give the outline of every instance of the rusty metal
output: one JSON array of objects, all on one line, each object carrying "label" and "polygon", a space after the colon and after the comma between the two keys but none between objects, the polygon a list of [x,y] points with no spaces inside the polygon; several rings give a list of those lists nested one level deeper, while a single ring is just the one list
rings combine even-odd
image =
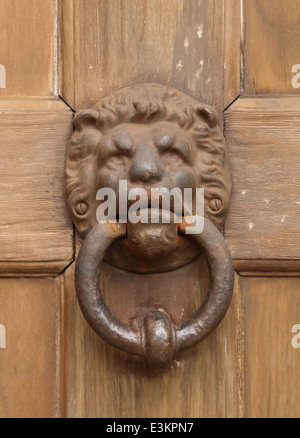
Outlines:
[{"label": "rusty metal", "polygon": [[[226,144],[218,123],[217,115],[213,108],[202,104],[193,98],[173,88],[155,84],[141,84],[119,90],[103,98],[91,109],[79,112],[75,118],[75,131],[70,144],[66,164],[66,189],[69,212],[79,234],[84,239],[97,222],[96,212],[101,201],[97,201],[97,191],[103,187],[112,188],[117,195],[117,205],[119,205],[118,186],[120,180],[128,180],[128,191],[134,187],[142,187],[150,192],[151,188],[165,187],[170,190],[175,187],[180,189],[201,187],[205,189],[205,216],[221,231],[229,206],[231,194],[231,176],[230,161]],[[159,261],[149,259],[146,265],[132,246],[128,246],[126,241],[120,240],[112,244],[105,258],[111,264],[125,270],[144,273],[163,272],[178,268],[196,259],[201,252],[193,239],[183,236],[178,237],[178,249],[167,257],[161,257]]]},{"label": "rusty metal", "polygon": [[[233,269],[230,254],[220,231],[222,227],[229,207],[231,192],[231,175],[229,155],[218,121],[217,114],[211,107],[201,104],[191,97],[172,88],[154,84],[142,84],[123,89],[104,97],[92,109],[79,112],[75,118],[75,131],[70,144],[66,165],[66,188],[69,211],[78,233],[84,240],[77,259],[75,284],[78,298],[82,311],[90,325],[105,340],[121,350],[144,357],[152,369],[167,366],[178,351],[195,345],[203,340],[221,321],[229,306],[233,288]],[[192,318],[177,326],[164,309],[153,309],[142,318],[142,323],[136,328],[131,327],[117,318],[104,302],[100,286],[101,265],[104,260],[121,269],[146,274],[167,272],[184,266],[204,254],[206,258],[210,273],[210,288],[202,305]],[[120,223],[118,207],[116,215],[117,223],[98,223],[96,213],[101,201],[97,200],[97,191],[104,187],[115,190],[117,207],[120,201],[119,180],[128,181],[128,191],[133,188],[144,188],[149,195],[142,212],[157,214],[158,223],[134,224],[129,220],[128,225]],[[185,188],[191,188],[195,194],[196,188],[205,188],[204,209],[204,231],[199,234],[185,235],[185,229],[191,226],[188,216],[180,226],[173,220],[176,216],[174,201],[170,202],[171,224],[162,223],[163,211],[160,199],[157,210],[151,208],[150,195],[152,188],[165,188],[170,190],[176,187],[183,192]],[[126,209],[130,209],[132,201],[126,199]],[[190,214],[195,214],[194,203]],[[162,293],[167,285],[161,284]]]},{"label": "rusty metal", "polygon": [[221,200],[219,199],[214,199],[209,202],[209,207],[212,211],[217,212],[221,210],[222,206],[223,205]]},{"label": "rusty metal", "polygon": [[86,214],[88,210],[88,206],[84,202],[80,202],[75,206],[75,210],[78,215],[82,216]]},{"label": "rusty metal", "polygon": [[[75,282],[78,300],[83,313],[88,322],[98,335],[115,347],[127,352],[143,356],[151,368],[160,368],[169,364],[173,358],[175,353],[186,348],[191,347],[199,343],[215,329],[224,317],[230,304],[233,289],[234,271],[230,254],[222,235],[212,223],[205,219],[203,233],[191,235],[198,245],[204,249],[210,273],[210,287],[202,306],[191,319],[180,325],[174,325],[167,314],[163,311],[156,310],[148,314],[144,320],[144,326],[139,329],[133,329],[118,319],[105,304],[100,287],[101,265],[107,250],[114,240],[126,237],[126,226],[122,224],[99,224],[94,227],[85,240],[80,250],[76,265]],[[190,225],[182,223],[180,227],[181,233]]]}]

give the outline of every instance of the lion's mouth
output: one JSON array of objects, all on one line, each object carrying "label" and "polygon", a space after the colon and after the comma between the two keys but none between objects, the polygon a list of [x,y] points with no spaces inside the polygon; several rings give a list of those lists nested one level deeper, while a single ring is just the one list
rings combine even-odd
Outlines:
[{"label": "lion's mouth", "polygon": [[[133,250],[137,252],[142,257],[150,258],[155,257],[164,257],[175,251],[178,245],[178,225],[177,216],[172,212],[162,209],[146,208],[141,210],[139,216],[134,218],[129,212],[129,219],[127,229],[127,234],[129,243]],[[138,222],[136,220],[138,218]]]},{"label": "lion's mouth", "polygon": [[[144,211],[148,210],[149,214],[149,220],[151,217],[151,211],[156,210],[160,210],[160,217],[162,216],[162,212],[169,213],[171,217],[175,215],[181,223],[181,219],[185,216],[191,216],[194,209],[191,203],[184,203],[184,200],[171,198],[166,200],[162,197],[157,198],[153,198],[147,197],[147,199],[141,199],[140,200],[138,196],[136,200],[127,200],[127,207],[126,211],[120,211],[120,209],[117,210],[117,215],[116,219],[119,220],[129,219],[131,213],[134,213],[138,216],[143,216]],[[159,221],[154,223],[160,223]]]},{"label": "lion's mouth", "polygon": [[163,272],[179,268],[194,260],[199,254],[199,248],[191,238],[178,234],[178,224],[181,223],[186,215],[187,208],[183,202],[176,202],[176,197],[170,197],[167,201],[162,197],[147,196],[141,199],[127,199],[125,202],[125,213],[118,210],[116,219],[123,223],[127,223],[127,237],[115,242],[107,255],[106,260],[116,266],[130,271],[141,272]]}]

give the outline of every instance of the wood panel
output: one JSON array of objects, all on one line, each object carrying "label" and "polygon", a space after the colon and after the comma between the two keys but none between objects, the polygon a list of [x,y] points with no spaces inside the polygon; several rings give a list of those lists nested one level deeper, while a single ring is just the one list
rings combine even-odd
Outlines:
[{"label": "wood panel", "polygon": [[0,219],[0,273],[5,275],[17,273],[44,274],[53,274],[61,272],[70,262],[73,258],[73,228],[67,212],[64,190],[64,167],[66,151],[69,139],[72,132],[72,113],[60,100],[0,100],[0,179],[1,189],[0,198],[1,202]]},{"label": "wood panel", "polygon": [[36,418],[55,417],[60,415],[61,394],[60,373],[60,292],[55,286],[54,281],[47,279],[0,279],[0,324],[6,328],[6,349],[0,349],[0,418]]},{"label": "wood panel", "polygon": [[60,93],[66,102],[76,110],[92,106],[103,95],[112,90],[137,83],[148,82],[155,82],[173,86],[222,111],[240,93],[240,2],[236,0],[212,0],[208,2],[183,0],[137,0],[129,0],[125,2],[120,0],[60,0]]},{"label": "wood panel", "polygon": [[5,67],[6,73],[6,88],[0,89],[0,96],[49,96],[54,94],[55,62],[55,0],[39,1],[41,0],[1,0],[0,5],[0,63]]},{"label": "wood panel", "polygon": [[292,67],[299,63],[300,44],[299,33],[300,11],[299,4],[299,0],[287,0],[283,2],[280,0],[244,0],[244,23],[245,35],[243,48],[245,73],[245,92],[249,94],[290,93],[299,93],[299,89],[292,87],[292,78],[297,73],[292,73]]},{"label": "wood panel", "polygon": [[[180,353],[169,368],[162,372],[154,372],[149,370],[142,361],[118,351],[100,339],[86,323],[79,308],[74,291],[74,264],[62,279],[65,290],[65,366],[66,416],[78,418],[85,417],[118,418],[160,418],[221,417],[238,417],[243,411],[240,383],[242,356],[240,341],[240,311],[237,279],[232,305],[225,319],[214,333],[196,348]],[[194,271],[196,265],[189,265],[177,271],[170,273],[162,280],[160,275],[145,276],[145,284],[141,287],[141,281],[137,274],[132,274],[104,265],[103,282],[105,298],[111,309],[124,321],[128,323],[138,317],[140,311],[149,310],[153,304],[160,305],[169,310],[175,320],[186,320],[202,299],[199,293],[199,267]],[[163,292],[161,282],[169,285]],[[138,280],[139,287],[135,288]],[[181,292],[175,294],[174,290]]]},{"label": "wood panel", "polygon": [[300,163],[299,147],[300,137],[300,99],[293,97],[244,98],[236,101],[225,114],[225,122],[226,136],[231,153],[233,177],[233,192],[230,212],[226,224],[226,239],[229,245],[233,258],[238,261],[236,266],[243,271],[284,272],[299,272],[300,264],[300,196],[300,177],[299,173]]},{"label": "wood panel", "polygon": [[243,299],[244,328],[245,336],[245,416],[253,418],[261,417],[272,418],[300,418],[300,381],[299,377],[300,359],[300,350],[293,348],[292,341],[295,335],[292,331],[293,326],[300,323],[299,315],[300,309],[300,279],[250,278],[245,278],[239,282]]}]

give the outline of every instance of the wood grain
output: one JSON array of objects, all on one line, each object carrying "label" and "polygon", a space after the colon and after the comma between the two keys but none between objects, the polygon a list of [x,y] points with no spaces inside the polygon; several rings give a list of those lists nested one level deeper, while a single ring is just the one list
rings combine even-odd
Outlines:
[{"label": "wood grain", "polygon": [[175,87],[206,103],[213,105],[220,111],[236,98],[240,91],[240,1],[209,0],[209,2],[182,0],[149,0],[145,1],[95,0],[61,0],[59,9],[60,37],[60,94],[69,105],[77,110],[92,106],[100,97],[117,88],[143,82],[156,82]]},{"label": "wood grain", "polygon": [[300,307],[300,279],[265,279],[245,278],[239,282],[243,301],[244,326],[245,338],[245,416],[252,418],[300,418],[300,381],[299,377],[300,357],[300,350],[292,347],[292,339],[295,334],[291,332],[293,326],[300,323],[299,315]]},{"label": "wood grain", "polygon": [[[300,100],[295,97],[269,97],[238,99],[225,114],[225,122],[226,136],[231,153],[233,177],[233,192],[230,212],[226,224],[226,239],[234,259],[243,263],[242,271],[300,272],[300,196],[300,177],[299,173],[300,163],[299,147],[300,135]],[[249,260],[249,269],[246,267]]]},{"label": "wood grain", "polygon": [[299,34],[300,9],[298,0],[287,0],[283,2],[280,0],[244,0],[244,15],[245,37],[243,46],[245,74],[245,92],[249,94],[290,93],[298,94],[300,90],[292,87],[292,79],[295,73],[292,73],[292,68],[295,64],[299,64],[300,41]]},{"label": "wood grain", "polygon": [[6,328],[6,349],[0,349],[0,418],[40,418],[60,416],[61,412],[60,349],[60,291],[55,286],[54,281],[47,279],[0,279],[0,323]]},{"label": "wood grain", "polygon": [[0,89],[0,96],[14,96],[18,97],[27,96],[49,96],[54,94],[55,52],[55,0],[39,1],[41,0],[1,0],[0,5],[0,64],[4,65],[6,72],[6,88]]},{"label": "wood grain", "polygon": [[67,212],[64,190],[64,167],[66,150],[72,130],[72,114],[60,100],[15,100],[0,100],[0,181],[1,187],[0,200],[1,204],[0,215],[0,274],[25,273],[32,270],[32,274],[53,274],[61,272],[73,259],[73,228]]},{"label": "wood grain", "polygon": [[[162,372],[153,372],[146,367],[143,361],[118,351],[100,339],[87,324],[82,315],[76,299],[74,287],[74,264],[67,271],[63,279],[65,291],[65,364],[66,416],[78,418],[85,417],[118,418],[149,418],[238,417],[242,411],[239,380],[241,369],[240,327],[239,320],[240,312],[237,280],[232,305],[225,319],[214,333],[196,348],[180,353],[169,368]],[[137,275],[120,270],[104,264],[103,287],[107,303],[120,319],[130,324],[153,306],[162,306],[170,312],[176,321],[186,320],[204,296],[199,294],[199,267],[190,265],[170,273],[162,280],[160,275],[145,276],[145,285],[136,289]],[[167,289],[161,285],[168,285]]]}]

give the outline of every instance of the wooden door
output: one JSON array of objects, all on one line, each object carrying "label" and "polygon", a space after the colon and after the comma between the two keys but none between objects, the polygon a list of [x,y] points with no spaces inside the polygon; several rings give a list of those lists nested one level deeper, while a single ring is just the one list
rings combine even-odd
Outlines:
[{"label": "wooden door", "polygon": [[[0,186],[0,417],[81,417],[128,418],[271,417],[299,417],[300,391],[298,373],[300,362],[299,320],[300,268],[300,118],[299,40],[300,0],[257,0],[9,0],[0,0]],[[68,215],[64,190],[64,170],[66,151],[72,131],[73,111],[91,107],[103,95],[121,87],[144,82],[154,82],[172,86],[217,109],[230,150],[233,175],[233,190],[231,206],[224,233],[234,261],[236,273],[234,295],[228,314],[216,331],[198,346],[182,354],[164,372],[153,372],[99,339],[85,321],[79,309],[74,291],[74,267],[80,242]],[[109,303],[125,321],[135,314],[139,299],[128,292],[135,275],[120,282],[120,272],[106,265],[103,281]],[[202,298],[192,281],[189,295],[164,297],[182,318],[190,314]],[[193,266],[187,266],[169,276],[170,285],[193,277]]]}]

